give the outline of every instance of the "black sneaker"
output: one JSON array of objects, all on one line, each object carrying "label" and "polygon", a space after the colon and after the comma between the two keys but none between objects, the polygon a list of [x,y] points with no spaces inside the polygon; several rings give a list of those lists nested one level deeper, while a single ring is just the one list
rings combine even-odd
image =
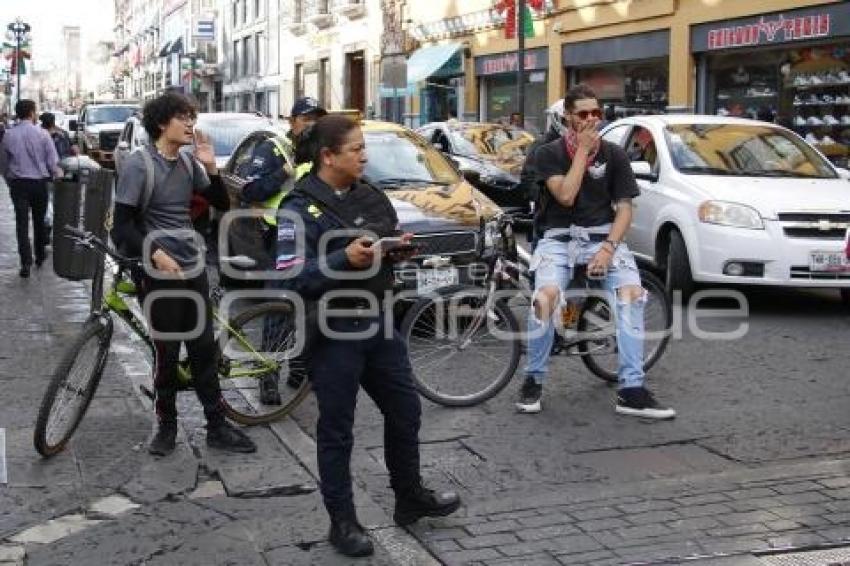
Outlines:
[{"label": "black sneaker", "polygon": [[405,526],[413,523],[424,517],[443,517],[455,512],[460,506],[461,502],[457,493],[451,491],[439,492],[420,486],[409,493],[402,495],[397,495],[393,518],[395,523],[400,526]]},{"label": "black sneaker", "polygon": [[260,378],[260,400],[261,404],[278,406],[282,404],[282,401],[278,386],[279,376],[275,373],[268,373]]},{"label": "black sneaker", "polygon": [[618,390],[617,400],[615,409],[618,414],[661,420],[668,419],[672,419],[676,417],[676,412],[671,408],[662,407],[657,401],[649,390],[643,387],[632,387]]},{"label": "black sneaker", "polygon": [[243,432],[225,420],[223,423],[212,425],[208,424],[206,442],[209,447],[237,453],[251,453],[255,452],[257,448],[254,442]]},{"label": "black sneaker", "polygon": [[542,408],[541,402],[542,394],[542,384],[537,383],[534,378],[529,376],[524,382],[520,390],[519,400],[516,404],[517,411],[523,413],[539,413]]},{"label": "black sneaker", "polygon": [[155,434],[149,445],[148,450],[150,454],[158,456],[166,456],[174,451],[176,444],[176,440],[177,426],[176,422],[170,421],[164,421],[159,423]]}]

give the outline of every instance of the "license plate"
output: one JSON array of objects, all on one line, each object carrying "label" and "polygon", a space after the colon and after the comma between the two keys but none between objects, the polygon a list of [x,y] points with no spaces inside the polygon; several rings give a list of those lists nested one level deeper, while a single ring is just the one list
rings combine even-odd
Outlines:
[{"label": "license plate", "polygon": [[425,270],[417,271],[417,290],[418,294],[426,294],[447,286],[459,284],[459,278],[458,269],[453,268],[448,268]]},{"label": "license plate", "polygon": [[850,262],[847,258],[844,251],[837,251],[835,252],[812,252],[810,256],[810,270],[813,272],[850,272]]}]

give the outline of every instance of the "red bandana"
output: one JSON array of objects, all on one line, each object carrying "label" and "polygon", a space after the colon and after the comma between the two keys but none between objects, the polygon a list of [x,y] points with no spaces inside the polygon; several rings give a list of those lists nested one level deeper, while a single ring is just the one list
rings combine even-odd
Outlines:
[{"label": "red bandana", "polygon": [[[563,139],[565,144],[566,149],[571,160],[574,159],[579,147],[577,133],[572,129],[568,129]],[[597,144],[593,150],[588,154],[587,163],[587,168],[590,168],[594,162],[599,150],[599,144]]]}]

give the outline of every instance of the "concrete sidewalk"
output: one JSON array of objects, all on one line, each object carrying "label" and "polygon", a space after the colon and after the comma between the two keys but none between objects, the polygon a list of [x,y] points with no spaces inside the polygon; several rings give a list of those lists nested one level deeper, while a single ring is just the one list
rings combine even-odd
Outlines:
[{"label": "concrete sidewalk", "polygon": [[[6,186],[0,181],[0,412],[0,428],[5,429],[8,484],[0,486],[0,565],[15,564],[109,565],[130,564],[344,564],[325,542],[328,524],[309,466],[310,440],[303,452],[307,465],[296,459],[271,429],[262,426],[247,430],[260,448],[255,455],[230,455],[206,450],[202,412],[192,392],[180,393],[181,428],[178,450],[166,459],[151,458],[145,448],[153,427],[153,413],[147,400],[137,393],[135,384],[150,382],[150,367],[144,353],[117,324],[110,357],[98,391],[81,425],[64,452],[46,461],[32,447],[33,428],[39,404],[57,360],[89,314],[89,284],[63,280],[53,273],[50,259],[28,279],[19,278],[12,207]],[[365,522],[383,543],[374,558],[357,564],[426,563],[432,561],[409,535],[393,526],[384,512],[360,494]]]}]

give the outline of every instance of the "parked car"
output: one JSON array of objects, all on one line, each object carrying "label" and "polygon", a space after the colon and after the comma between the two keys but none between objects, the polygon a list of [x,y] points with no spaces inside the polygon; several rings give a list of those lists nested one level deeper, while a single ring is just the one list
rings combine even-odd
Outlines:
[{"label": "parked car", "polygon": [[626,240],[637,256],[665,271],[668,286],[688,292],[699,282],[712,283],[840,288],[845,301],[850,298],[850,262],[844,254],[844,240],[850,225],[850,173],[836,168],[818,151],[793,132],[773,124],[733,118],[687,115],[631,117],[617,121],[602,132],[604,139],[625,147],[642,192],[635,202],[633,223]]},{"label": "parked car", "polygon": [[[494,223],[487,223],[502,212],[498,206],[463,179],[451,163],[427,141],[412,131],[393,123],[366,121],[362,124],[369,160],[363,175],[367,181],[385,190],[397,212],[402,229],[415,233],[420,255],[405,267],[397,270],[397,277],[408,288],[423,293],[444,286],[472,281],[474,270],[467,269],[477,258],[482,248],[492,243]],[[278,125],[268,125],[257,129],[240,142],[224,170],[223,179],[232,196],[238,195],[245,181],[239,174],[241,167],[253,159],[253,150],[257,144],[271,137],[285,135],[285,130]],[[425,261],[431,265],[441,265],[442,269],[422,269]],[[285,159],[294,167],[294,156],[287,154]],[[481,232],[482,219],[488,226]]]},{"label": "parked car", "polygon": [[[199,113],[197,121],[197,128],[209,135],[213,143],[217,166],[223,170],[238,142],[249,133],[266,125],[273,124],[270,119],[247,113]],[[123,163],[128,155],[148,143],[149,139],[141,121],[141,116],[132,116],[126,122],[120,134],[115,153],[116,170],[119,174]]]},{"label": "parked car", "polygon": [[77,142],[80,147],[81,152],[89,156],[102,166],[113,168],[114,164],[113,152],[116,147],[122,130],[127,119],[141,110],[137,104],[124,102],[116,103],[109,103],[91,103],[84,105],[81,110],[77,126]]},{"label": "parked car", "polygon": [[505,210],[520,220],[530,220],[531,198],[529,190],[520,183],[520,174],[528,148],[535,139],[531,134],[522,130],[497,124],[462,122],[452,120],[447,122],[431,123],[419,128],[417,132],[455,162],[466,179]]}]

